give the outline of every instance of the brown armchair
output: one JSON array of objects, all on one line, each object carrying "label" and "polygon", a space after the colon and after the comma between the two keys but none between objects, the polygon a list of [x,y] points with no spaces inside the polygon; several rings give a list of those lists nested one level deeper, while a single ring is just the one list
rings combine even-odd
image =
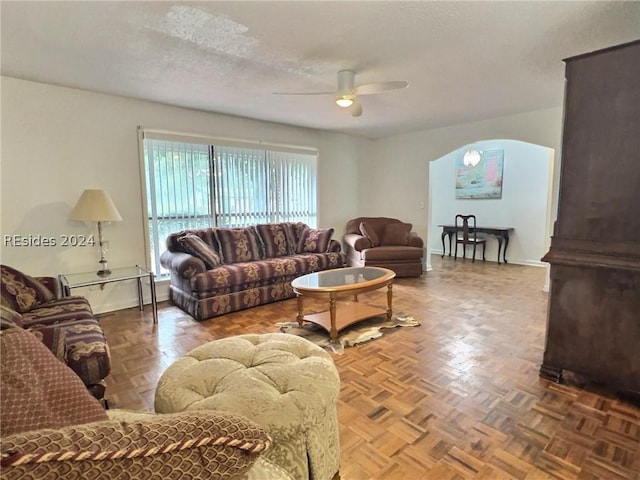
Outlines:
[{"label": "brown armchair", "polygon": [[393,270],[398,277],[421,276],[423,269],[424,242],[415,232],[411,232],[412,225],[393,218],[381,217],[359,217],[349,221],[346,226],[344,240],[347,256],[348,265],[353,267],[372,266],[387,268]]}]

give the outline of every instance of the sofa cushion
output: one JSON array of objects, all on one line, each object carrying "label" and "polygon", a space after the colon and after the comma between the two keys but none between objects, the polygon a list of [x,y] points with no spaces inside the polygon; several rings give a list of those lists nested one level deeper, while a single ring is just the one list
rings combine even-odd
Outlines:
[{"label": "sofa cushion", "polygon": [[6,265],[1,265],[1,290],[2,302],[10,308],[20,313],[26,312],[38,305],[55,299],[55,295],[43,284],[34,278]]},{"label": "sofa cushion", "polygon": [[31,328],[37,326],[42,326],[53,325],[58,323],[82,320],[91,320],[97,324],[88,300],[85,297],[77,296],[66,297],[44,304],[39,305],[22,315],[23,323],[25,328]]},{"label": "sofa cushion", "polygon": [[66,363],[84,381],[87,386],[94,385],[98,383],[110,373],[110,356],[107,343],[103,331],[94,315],[86,298],[78,296],[71,296],[38,306],[29,312],[23,315],[23,323],[25,328],[31,329],[52,326],[65,330]]},{"label": "sofa cushion", "polygon": [[258,237],[255,227],[247,227],[245,228],[221,228],[215,229],[215,233],[220,249],[219,253],[221,254],[223,263],[228,264],[232,263],[252,261],[261,259],[260,243]]},{"label": "sofa cushion", "polygon": [[372,247],[376,247],[380,245],[380,241],[379,237],[371,225],[366,222],[361,222],[359,227],[361,234],[370,240]]},{"label": "sofa cushion", "polygon": [[220,266],[204,273],[196,275],[191,279],[191,284],[194,291],[203,296],[235,292],[275,283],[296,275],[302,271],[306,271],[307,266],[306,259],[301,256],[292,256],[290,257],[281,257],[249,262],[242,262]]},{"label": "sofa cushion", "polygon": [[265,430],[245,417],[223,412],[199,411],[165,415],[125,415],[121,420],[115,419],[57,429],[44,429],[3,438],[3,450],[10,451],[2,461],[2,472],[10,478],[35,478],[43,480],[65,478],[81,479],[92,478],[143,478],[147,479],[206,478],[226,480],[236,478],[248,470],[262,452],[270,446],[271,441]]},{"label": "sofa cushion", "polygon": [[221,259],[217,252],[208,244],[203,239],[196,235],[191,233],[188,233],[183,236],[178,238],[178,241],[185,251],[201,259],[205,264],[208,269],[214,268],[221,264]]},{"label": "sofa cushion", "polygon": [[341,267],[343,263],[343,254],[336,252],[328,253],[309,253],[275,258],[252,262],[243,262],[220,266],[214,269],[193,276],[189,281],[189,290],[199,298],[205,298],[217,295],[246,291],[249,296],[249,290],[254,288],[283,283],[287,283],[301,274]]},{"label": "sofa cushion", "polygon": [[387,262],[403,263],[408,261],[413,262],[420,262],[423,255],[423,249],[410,246],[401,246],[395,245],[393,246],[382,246],[375,248],[367,249],[361,253],[361,258],[369,262],[374,262],[379,264]]},{"label": "sofa cushion", "polygon": [[319,253],[328,252],[330,243],[334,230],[333,228],[325,229],[320,229],[306,228],[302,233],[297,246],[297,253]]},{"label": "sofa cushion", "polygon": [[256,229],[262,241],[265,258],[273,258],[294,254],[296,245],[293,241],[293,231],[290,224],[282,223],[275,223],[273,224],[260,224],[256,225]]},{"label": "sofa cushion", "polygon": [[[32,334],[20,328],[11,328],[0,332],[0,382],[2,386],[0,393],[0,435],[4,437],[11,434],[46,428],[59,428],[65,426],[104,420],[108,417],[98,400],[91,396],[78,376],[62,362],[57,359],[47,347]],[[3,449],[6,447],[3,437]]]},{"label": "sofa cushion", "polygon": [[412,225],[407,223],[390,223],[385,226],[381,241],[381,245],[386,246],[393,246],[397,245],[404,246],[408,245],[409,239],[409,234],[412,228]]}]

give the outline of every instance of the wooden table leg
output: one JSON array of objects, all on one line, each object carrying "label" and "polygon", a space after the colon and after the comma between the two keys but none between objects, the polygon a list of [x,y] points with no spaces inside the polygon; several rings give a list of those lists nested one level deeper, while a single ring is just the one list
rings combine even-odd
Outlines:
[{"label": "wooden table leg", "polygon": [[333,293],[330,296],[330,321],[331,321],[330,340],[332,342],[336,342],[338,339],[336,324],[336,299]]},{"label": "wooden table leg", "polygon": [[387,301],[388,305],[387,312],[387,318],[390,319],[392,318],[392,286],[391,282],[388,286],[387,295]]},{"label": "wooden table leg", "polygon": [[300,327],[302,327],[303,323],[303,316],[304,318],[303,311],[303,299],[302,295],[298,294],[297,297],[297,320]]}]

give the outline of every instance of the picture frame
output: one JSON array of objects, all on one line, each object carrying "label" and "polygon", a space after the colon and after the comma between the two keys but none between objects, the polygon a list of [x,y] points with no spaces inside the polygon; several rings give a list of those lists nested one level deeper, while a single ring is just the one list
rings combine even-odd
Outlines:
[{"label": "picture frame", "polygon": [[502,195],[503,176],[504,154],[504,150],[489,150],[477,152],[480,156],[479,162],[475,165],[464,160],[464,155],[459,156],[456,160],[456,199],[501,199]]}]

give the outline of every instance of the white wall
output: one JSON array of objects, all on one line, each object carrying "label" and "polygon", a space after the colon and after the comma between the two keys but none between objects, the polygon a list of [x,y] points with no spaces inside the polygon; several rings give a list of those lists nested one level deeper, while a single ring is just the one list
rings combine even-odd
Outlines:
[{"label": "white wall", "polygon": [[[434,245],[441,244],[439,234],[436,239],[430,237],[428,228],[429,176],[428,163],[464,146],[481,140],[498,138],[517,140],[551,148],[555,153],[551,207],[553,218],[557,209],[561,144],[562,118],[562,107],[557,107],[444,128],[413,132],[377,140],[372,144],[371,155],[361,158],[359,168],[360,183],[358,193],[358,207],[363,215],[387,216],[398,217],[414,225],[414,230],[425,239],[427,252]],[[432,268],[428,262],[426,269]],[[426,260],[430,262],[428,254]]]},{"label": "white wall", "polygon": [[[108,257],[111,267],[145,262],[143,224],[137,137],[137,126],[183,131],[212,136],[234,137],[319,148],[319,226],[336,228],[335,238],[341,238],[346,221],[356,216],[393,216],[411,222],[430,248],[433,241],[428,234],[429,163],[462,146],[489,138],[515,139],[556,149],[552,209],[556,211],[562,110],[555,108],[444,128],[403,134],[373,142],[344,135],[299,128],[60,87],[0,76],[2,135],[0,166],[1,235],[45,236],[58,239],[62,234],[93,234],[91,227],[68,219],[68,215],[84,188],[104,188],[111,194],[124,220],[107,226],[106,235],[111,247]],[[50,275],[65,272],[92,271],[97,265],[97,249],[83,247],[9,247],[0,243],[0,260],[33,275]],[[136,293],[132,283],[109,284],[104,290],[78,291],[88,297],[97,313],[135,305]],[[166,298],[166,286],[159,289],[160,298]]]},{"label": "white wall", "polygon": [[[476,215],[479,226],[495,226],[514,227],[514,231],[510,236],[507,259],[511,263],[535,265],[545,265],[539,260],[548,250],[549,233],[547,229],[550,222],[548,216],[549,211],[551,180],[550,174],[553,162],[553,151],[549,148],[511,140],[494,140],[477,142],[454,151],[429,164],[429,189],[430,193],[429,216],[429,238],[435,240],[441,237],[442,229],[437,225],[446,224],[453,225],[455,215],[459,213]],[[480,151],[495,150],[503,150],[504,156],[502,195],[500,199],[456,199],[455,183],[456,177],[456,160],[462,157],[467,149],[472,147]],[[486,261],[497,261],[498,242],[491,239],[487,242]],[[442,244],[433,240],[430,245],[430,253],[442,254]],[[470,247],[466,256],[472,255]]]},{"label": "white wall", "polygon": [[[139,125],[215,136],[232,137],[319,148],[319,226],[336,228],[335,238],[340,239],[347,220],[357,214],[357,158],[370,142],[342,135],[174,107],[148,102],[2,77],[1,82],[2,117],[1,174],[1,235],[45,236],[59,240],[62,234],[92,234],[92,226],[69,220],[68,216],[84,188],[104,188],[109,192],[123,218],[123,222],[115,222],[105,227],[105,236],[110,244],[108,259],[111,267],[146,263],[145,258],[137,129]],[[0,260],[32,275],[53,275],[94,270],[98,265],[98,249],[87,247],[6,247],[3,240],[0,250]],[[105,289],[80,290],[76,292],[88,296],[96,313],[136,305],[137,297],[133,282],[108,284]],[[164,286],[158,290],[160,298],[167,298]]]}]

